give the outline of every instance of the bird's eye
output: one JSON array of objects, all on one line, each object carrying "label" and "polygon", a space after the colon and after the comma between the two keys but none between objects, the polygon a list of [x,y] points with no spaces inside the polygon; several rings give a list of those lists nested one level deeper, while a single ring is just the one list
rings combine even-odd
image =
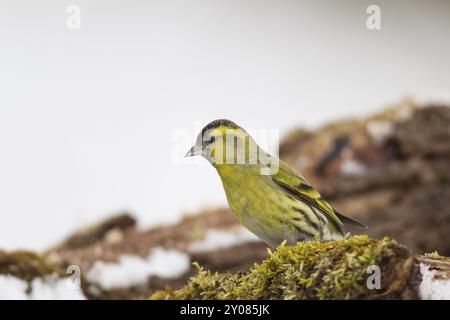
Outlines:
[{"label": "bird's eye", "polygon": [[210,143],[213,143],[215,141],[215,137],[213,136],[211,137],[210,138],[208,142]]}]

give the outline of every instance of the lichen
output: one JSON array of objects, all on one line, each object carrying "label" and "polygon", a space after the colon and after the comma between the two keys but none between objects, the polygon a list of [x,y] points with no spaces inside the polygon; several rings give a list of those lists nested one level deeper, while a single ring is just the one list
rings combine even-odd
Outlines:
[{"label": "lichen", "polygon": [[366,236],[353,236],[344,240],[329,242],[323,242],[313,241],[290,246],[282,244],[261,263],[255,265],[247,272],[235,274],[227,273],[223,274],[210,272],[200,267],[196,276],[191,278],[187,285],[180,289],[175,291],[168,289],[154,293],[149,299],[347,299],[366,298],[386,292],[389,288],[383,287],[379,290],[369,290],[366,285],[367,278],[371,275],[366,272],[369,265],[378,265],[383,273],[390,274],[409,257],[409,253],[404,247],[389,239],[377,240],[371,239]]}]

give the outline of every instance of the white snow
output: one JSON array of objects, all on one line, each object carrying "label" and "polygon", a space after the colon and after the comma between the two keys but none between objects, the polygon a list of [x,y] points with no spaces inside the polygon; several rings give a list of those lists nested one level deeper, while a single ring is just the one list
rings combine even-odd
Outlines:
[{"label": "white snow", "polygon": [[372,138],[376,144],[380,145],[382,143],[390,136],[394,133],[394,125],[392,122],[386,121],[376,120],[374,120],[367,123],[366,127],[367,131]]},{"label": "white snow", "polygon": [[53,276],[45,278],[36,278],[31,281],[31,293],[27,294],[28,283],[17,277],[10,275],[0,275],[0,300],[10,299],[19,300],[57,300],[61,299],[74,300],[84,300],[85,298],[81,290],[82,289],[75,289],[68,284],[69,278],[57,278]]},{"label": "white snow", "polygon": [[345,175],[351,175],[355,176],[362,175],[366,173],[367,169],[365,165],[355,160],[351,159],[347,160],[346,160],[341,164],[340,171],[341,173]]},{"label": "white snow", "polygon": [[82,288],[74,288],[71,284],[71,280],[68,278],[64,278],[48,277],[44,279],[40,278],[36,278],[32,280],[31,284],[32,286],[32,290],[29,298],[33,300],[84,300],[86,299],[81,289]]},{"label": "white snow", "polygon": [[28,299],[26,292],[27,286],[28,286],[26,282],[19,278],[15,277],[11,275],[0,275],[0,300],[23,300]]},{"label": "white snow", "polygon": [[165,278],[175,277],[181,275],[189,269],[190,265],[190,258],[187,254],[177,250],[167,250],[160,248],[156,248],[145,258],[134,255],[122,255],[117,263],[108,263],[97,261],[87,274],[88,279],[105,289],[120,288],[128,287],[145,283],[150,276],[157,276]]},{"label": "white snow", "polygon": [[257,237],[245,228],[239,227],[238,229],[228,230],[211,229],[207,231],[203,240],[195,242],[190,245],[188,249],[191,252],[197,252],[212,251],[221,248],[231,247],[231,246],[247,242],[260,241]]},{"label": "white snow", "polygon": [[425,300],[450,300],[450,279],[435,279],[436,270],[430,270],[428,265],[421,263],[420,266],[420,271],[422,276],[422,280],[420,284],[419,289],[420,297]]}]

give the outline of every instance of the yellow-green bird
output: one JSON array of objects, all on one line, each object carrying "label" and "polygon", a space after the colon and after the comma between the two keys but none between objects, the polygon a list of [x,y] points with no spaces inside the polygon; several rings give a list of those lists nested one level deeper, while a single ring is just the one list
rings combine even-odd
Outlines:
[{"label": "yellow-green bird", "polygon": [[300,241],[307,241],[316,237],[322,241],[343,239],[346,235],[343,223],[353,224],[364,227],[358,222],[341,214],[332,208],[308,182],[305,178],[288,165],[277,158],[272,156],[259,147],[250,135],[243,129],[230,120],[220,119],[212,122],[205,126],[199,134],[195,144],[185,156],[201,155],[215,167],[222,181],[229,205],[239,221],[254,234],[274,248],[285,240],[290,246]]}]

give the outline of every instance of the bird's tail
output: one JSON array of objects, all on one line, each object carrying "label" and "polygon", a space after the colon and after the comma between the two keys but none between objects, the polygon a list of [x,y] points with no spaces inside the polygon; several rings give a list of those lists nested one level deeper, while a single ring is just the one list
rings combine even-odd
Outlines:
[{"label": "bird's tail", "polygon": [[360,227],[366,229],[368,229],[368,227],[356,220],[346,216],[342,214],[333,208],[334,212],[341,222],[345,224],[348,224]]}]

